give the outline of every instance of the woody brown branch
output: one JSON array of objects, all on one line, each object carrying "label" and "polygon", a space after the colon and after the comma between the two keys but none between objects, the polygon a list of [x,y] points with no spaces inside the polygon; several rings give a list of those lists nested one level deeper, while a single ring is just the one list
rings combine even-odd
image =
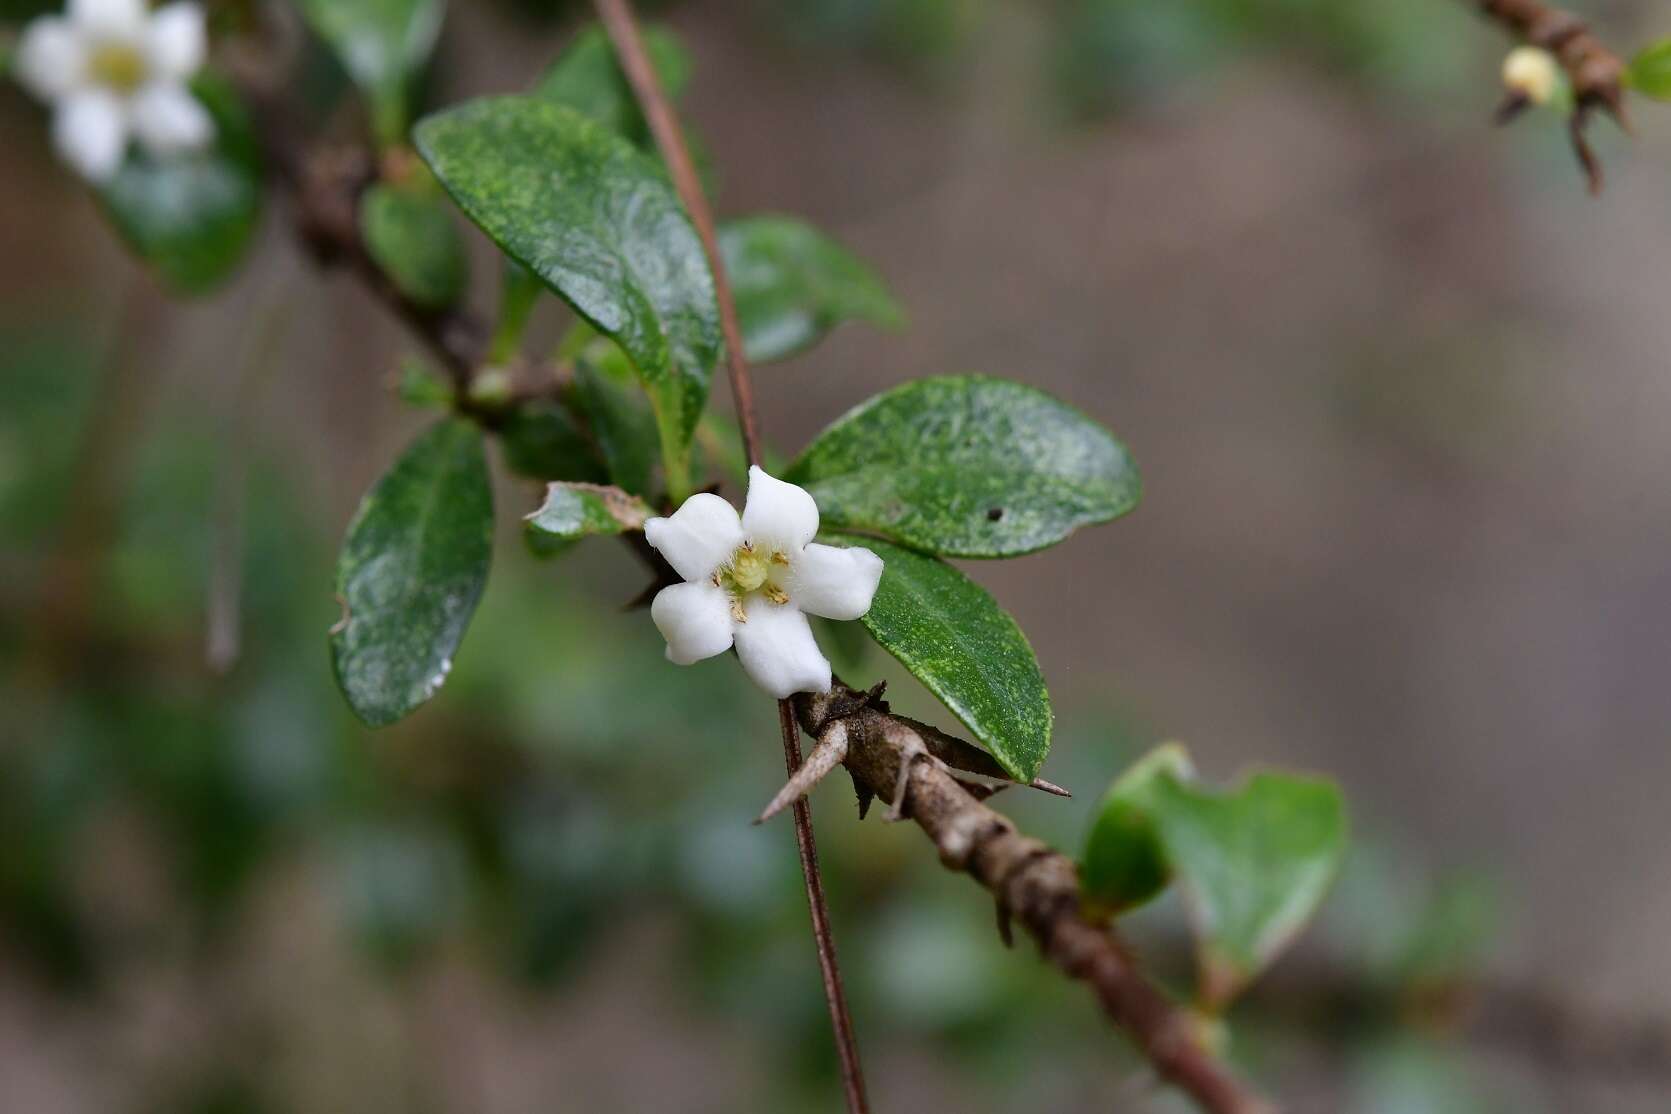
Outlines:
[{"label": "woody brown branch", "polygon": [[914,722],[891,714],[876,695],[859,692],[837,681],[829,694],[804,694],[794,699],[802,728],[818,738],[837,724],[847,737],[846,765],[861,795],[887,800],[929,836],[946,868],[967,873],[995,896],[1005,936],[1012,918],[1035,939],[1043,955],[1070,977],[1088,983],[1111,1020],[1131,1037],[1158,1075],[1187,1093],[1209,1114],[1273,1114],[1276,1108],[1241,1083],[1209,1051],[1193,1018],[1143,975],[1111,929],[1083,913],[1076,864],[1044,843],[1019,832],[1010,820],[985,805],[927,750]]},{"label": "woody brown branch", "polygon": [[[1569,137],[1592,194],[1601,192],[1602,178],[1601,166],[1586,137],[1585,128],[1592,112],[1599,109],[1609,114],[1623,127],[1629,127],[1624,101],[1626,65],[1622,59],[1602,43],[1578,16],[1535,0],[1477,0],[1482,13],[1524,43],[1549,51],[1563,68],[1572,87],[1574,106],[1569,122]],[[1499,120],[1510,120],[1526,102],[1513,99],[1499,111]]]}]

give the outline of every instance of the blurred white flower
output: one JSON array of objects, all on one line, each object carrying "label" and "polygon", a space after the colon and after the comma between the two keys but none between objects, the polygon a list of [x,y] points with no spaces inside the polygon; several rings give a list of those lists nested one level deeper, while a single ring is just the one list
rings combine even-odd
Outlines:
[{"label": "blurred white flower", "polygon": [[828,692],[832,667],[816,645],[806,615],[853,620],[868,612],[882,573],[883,561],[868,548],[845,548],[812,543],[820,522],[816,504],[808,493],[753,466],[750,470],[747,502],[741,518],[727,501],[707,493],[691,496],[671,517],[650,519],[645,525],[646,538],[687,582],[663,589],[652,603],[652,618],[668,643],[667,658],[678,664],[691,664],[734,647],[746,673],[761,687],[778,699],[803,691]]},{"label": "blurred white flower", "polygon": [[63,16],[41,16],[26,27],[15,56],[18,79],[29,91],[54,107],[53,138],[61,157],[94,183],[108,181],[122,165],[130,137],[138,140],[151,154],[162,157],[203,147],[213,138],[213,121],[186,84],[205,61],[207,39],[203,9],[194,2],[169,3],[151,12],[144,0],[70,0]]},{"label": "blurred white flower", "polygon": [[1512,93],[1525,98],[1533,104],[1542,106],[1549,103],[1559,85],[1561,74],[1559,63],[1549,51],[1533,46],[1520,46],[1510,51],[1505,57],[1502,68],[1502,77],[1505,87]]}]

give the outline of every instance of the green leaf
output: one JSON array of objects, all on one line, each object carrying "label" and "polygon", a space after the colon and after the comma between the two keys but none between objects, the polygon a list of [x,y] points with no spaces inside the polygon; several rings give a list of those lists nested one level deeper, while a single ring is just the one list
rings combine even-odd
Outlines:
[{"label": "green leaf", "polygon": [[643,380],[656,414],[669,486],[677,497],[688,484],[688,447],[708,396],[711,373],[721,345],[713,282],[698,237],[658,165],[619,137],[568,108],[530,96],[478,100],[423,120],[415,131],[418,149],[459,205],[510,256],[538,276],[596,328],[619,343]]},{"label": "green leaf", "polygon": [[[537,95],[575,110],[647,150],[653,145],[650,131],[603,27],[593,24],[586,27],[552,65],[534,90]],[[676,101],[688,82],[692,67],[687,53],[674,35],[662,26],[648,25],[643,28],[644,43],[652,65],[668,98]]]},{"label": "green leaf", "polygon": [[586,416],[607,466],[609,478],[616,485],[639,496],[651,494],[658,439],[655,415],[635,381],[632,366],[616,345],[603,339],[589,345],[575,360],[576,389],[575,400]]},{"label": "green leaf", "polygon": [[542,481],[568,480],[588,482],[605,479],[604,469],[593,446],[565,406],[553,401],[538,401],[519,406],[505,417],[497,430],[506,464],[518,474]]},{"label": "green leaf", "polygon": [[445,15],[446,0],[298,0],[302,13],[313,30],[331,47],[351,79],[371,98],[379,137],[384,143],[397,142],[404,130],[406,92],[413,77],[423,68],[433,50]]},{"label": "green leaf", "polygon": [[526,517],[527,529],[560,540],[573,540],[596,535],[613,535],[642,529],[644,522],[654,514],[653,510],[639,498],[613,486],[579,483],[553,483],[548,486],[546,500],[539,509]]},{"label": "green leaf", "polygon": [[952,376],[914,381],[866,401],[832,424],[807,448],[783,478],[807,488],[817,501],[823,521],[830,527],[872,532],[924,551],[959,557],[1011,557],[1053,545],[1080,526],[1108,521],[1134,508],[1142,490],[1136,468],[1123,446],[1109,433],[1077,410],[1038,390],[1008,381],[976,376]]},{"label": "green leaf", "polygon": [[260,169],[248,114],[229,87],[210,78],[200,78],[192,90],[209,111],[216,128],[215,144],[200,152],[158,160],[136,151],[100,192],[100,201],[120,234],[135,253],[157,268],[166,282],[183,293],[204,293],[225,280],[243,259],[258,221],[261,204]]},{"label": "green leaf", "polygon": [[331,645],[337,680],[355,713],[370,726],[383,726],[402,718],[434,695],[445,679],[483,589],[490,562],[493,524],[491,491],[481,431],[462,418],[441,421],[416,440],[364,500],[351,524],[338,562],[337,590],[345,609],[344,618],[332,632]]},{"label": "green leaf", "polygon": [[862,622],[877,641],[940,699],[1018,782],[1029,783],[1037,774],[1049,747],[1053,715],[1045,685],[1031,647],[1013,619],[985,591],[953,567],[937,559],[869,538],[835,537],[836,543],[865,545],[883,559],[885,568],[875,598]]},{"label": "green leaf", "polygon": [[718,231],[719,244],[734,293],[748,360],[759,363],[783,359],[809,348],[841,322],[863,319],[884,328],[897,329],[903,325],[903,313],[876,276],[864,263],[808,224],[788,217],[766,215],[729,222]]},{"label": "green leaf", "polygon": [[1641,51],[1631,61],[1626,72],[1627,84],[1644,95],[1659,100],[1671,100],[1671,37],[1657,41]]},{"label": "green leaf", "polygon": [[454,385],[430,365],[424,357],[410,354],[402,359],[395,386],[397,397],[406,404],[421,408],[445,409],[451,407],[455,400]]},{"label": "green leaf", "polygon": [[1099,912],[1114,914],[1142,905],[1162,892],[1171,880],[1172,870],[1152,815],[1152,798],[1156,782],[1165,774],[1182,781],[1193,777],[1193,768],[1182,744],[1168,743],[1155,748],[1116,780],[1100,802],[1087,841],[1081,865],[1081,889],[1088,903]]},{"label": "green leaf", "polygon": [[368,252],[407,299],[425,309],[440,309],[454,305],[462,298],[469,275],[464,246],[450,208],[439,193],[421,183],[405,185],[373,184],[362,196],[360,207],[360,227]]},{"label": "green leaf", "polygon": [[1197,941],[1203,1006],[1219,1011],[1283,951],[1318,909],[1342,862],[1348,839],[1344,802],[1338,787],[1324,779],[1274,773],[1255,773],[1239,790],[1225,796],[1181,783],[1176,777],[1164,773],[1154,779],[1147,802],[1172,868],[1185,889]]}]

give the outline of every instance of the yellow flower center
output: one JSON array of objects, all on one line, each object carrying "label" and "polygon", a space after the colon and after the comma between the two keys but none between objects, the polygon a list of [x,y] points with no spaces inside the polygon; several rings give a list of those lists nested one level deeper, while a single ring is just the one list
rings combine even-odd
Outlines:
[{"label": "yellow flower center", "polygon": [[731,613],[737,622],[747,622],[744,601],[750,595],[758,591],[771,603],[781,605],[789,602],[789,597],[782,587],[773,580],[774,567],[787,567],[790,561],[783,552],[773,551],[768,554],[756,549],[752,543],[745,542],[733,555],[731,559],[714,574],[712,583],[725,589],[731,595]]},{"label": "yellow flower center", "polygon": [[88,58],[88,72],[95,81],[122,94],[129,94],[137,90],[148,79],[146,59],[140,50],[128,43],[104,43],[93,49]]}]

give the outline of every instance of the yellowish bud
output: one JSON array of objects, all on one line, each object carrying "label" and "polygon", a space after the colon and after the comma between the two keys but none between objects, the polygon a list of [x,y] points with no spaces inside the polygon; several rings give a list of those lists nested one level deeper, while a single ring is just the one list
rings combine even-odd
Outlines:
[{"label": "yellowish bud", "polygon": [[1535,105],[1546,105],[1553,97],[1560,79],[1559,62],[1545,49],[1522,45],[1513,50],[1505,57],[1502,69],[1502,80],[1510,92],[1523,97]]}]

